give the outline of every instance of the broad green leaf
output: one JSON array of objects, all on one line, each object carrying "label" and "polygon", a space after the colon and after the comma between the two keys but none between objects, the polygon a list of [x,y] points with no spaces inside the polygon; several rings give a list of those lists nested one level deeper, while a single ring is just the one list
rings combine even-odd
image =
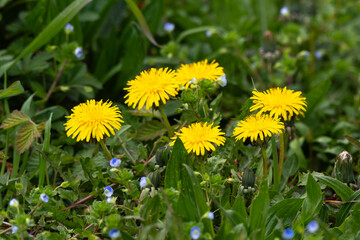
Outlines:
[{"label": "broad green leaf", "polygon": [[[356,201],[360,200],[360,190],[359,190],[354,193],[346,200],[348,202],[341,207],[336,216],[336,226],[338,226],[342,224],[347,217],[349,213],[353,206],[357,203]],[[352,201],[354,202],[351,202]]]},{"label": "broad green leaf", "polygon": [[23,104],[21,108],[21,111],[25,113],[27,115],[31,117],[33,116],[32,113],[31,109],[31,105],[33,100],[33,98],[35,95],[35,93],[33,94],[29,97],[27,99]]},{"label": "broad green leaf", "polygon": [[153,140],[163,135],[167,131],[164,126],[160,121],[154,120],[152,120],[147,122],[137,131],[137,135],[136,138],[141,141],[146,141]]},{"label": "broad green leaf", "polygon": [[131,10],[139,23],[145,35],[149,40],[152,43],[156,46],[160,47],[160,46],[155,40],[144,17],[143,15],[135,3],[131,0],[125,0]]},{"label": "broad green leaf", "polygon": [[164,182],[165,188],[171,188],[171,187],[177,190],[179,190],[179,184],[181,180],[180,175],[181,170],[183,167],[182,163],[188,164],[189,160],[189,156],[180,138],[177,138],[173,147],[173,149],[169,160],[166,169],[165,178]]},{"label": "broad green leaf", "polygon": [[24,153],[27,149],[29,149],[32,143],[35,139],[36,138],[40,137],[41,133],[44,129],[45,125],[45,123],[40,123],[42,124],[37,125],[31,122],[29,123],[24,124],[24,125],[18,132],[16,138],[16,146],[17,150],[20,154]]},{"label": "broad green leaf", "polygon": [[265,229],[265,221],[267,214],[269,202],[269,196],[268,181],[264,180],[261,184],[259,191],[259,193],[255,199],[253,200],[250,211],[249,222],[249,232],[253,239],[260,239],[258,240],[264,239]]},{"label": "broad green leaf", "polygon": [[320,210],[322,205],[323,198],[323,194],[319,185],[311,174],[308,174],[308,178],[306,188],[306,197],[302,205],[302,211],[301,218],[303,221],[305,223],[313,219]]},{"label": "broad green leaf", "polygon": [[331,188],[335,191],[338,196],[340,196],[343,201],[347,201],[354,192],[354,191],[345,184],[342,182],[334,178],[327,176],[316,176],[316,179],[323,184],[324,184]]},{"label": "broad green leaf", "polygon": [[59,195],[62,199],[66,199],[72,201],[70,202],[75,202],[78,198],[78,197],[77,193],[71,190],[63,189],[64,188],[60,188],[58,189]]},{"label": "broad green leaf", "polygon": [[11,84],[8,88],[1,90],[0,91],[0,100],[6,98],[7,98],[18,95],[24,92],[24,90],[23,86],[22,86],[20,81],[15,81],[15,82]]},{"label": "broad green leaf", "polygon": [[18,110],[14,110],[3,122],[0,127],[0,128],[7,129],[18,125],[22,123],[31,121],[30,117],[28,116],[24,113]]},{"label": "broad green leaf", "polygon": [[2,74],[24,57],[32,53],[37,50],[45,44],[52,38],[60,31],[63,30],[64,26],[86,5],[92,0],[75,0],[67,7],[55,18],[45,28],[23,51],[16,59],[8,63],[3,65],[0,69],[0,78]]},{"label": "broad green leaf", "polygon": [[289,198],[278,202],[272,206],[270,208],[267,215],[266,222],[266,228],[265,233],[266,239],[273,239],[271,235],[276,226],[279,222],[285,226],[290,225],[296,216],[298,211],[299,211],[304,199],[296,198]]},{"label": "broad green leaf", "polygon": [[290,149],[294,152],[296,156],[299,161],[300,167],[306,168],[308,164],[308,162],[305,157],[305,156],[301,147],[301,143],[300,139],[296,138],[290,142]]}]

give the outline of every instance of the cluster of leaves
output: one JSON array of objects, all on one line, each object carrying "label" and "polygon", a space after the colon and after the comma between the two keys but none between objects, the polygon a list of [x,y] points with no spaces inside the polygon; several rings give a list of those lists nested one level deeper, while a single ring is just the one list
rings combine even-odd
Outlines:
[{"label": "cluster of leaves", "polygon": [[[0,38],[0,75],[5,80],[0,94],[2,119],[0,143],[1,147],[0,208],[1,237],[50,239],[86,238],[91,239],[111,237],[108,231],[118,228],[121,239],[189,239],[192,226],[199,227],[202,239],[270,239],[281,238],[284,229],[289,227],[295,230],[295,239],[358,239],[360,227],[358,177],[359,165],[353,166],[355,177],[350,184],[341,183],[344,177],[328,176],[333,168],[335,156],[345,149],[358,158],[359,112],[358,70],[354,67],[359,60],[357,53],[358,6],[351,1],[344,3],[340,9],[334,1],[313,2],[309,5],[307,1],[292,1],[288,3],[289,15],[280,16],[278,3],[261,1],[171,1],[163,0],[135,3],[131,1],[52,0],[29,2],[0,0],[0,23],[5,33]],[[178,128],[187,123],[200,120],[221,124],[227,135],[231,136],[235,123],[247,115],[251,102],[246,100],[254,87],[263,90],[268,87],[285,85],[303,91],[307,98],[308,106],[305,118],[298,122],[287,147],[283,173],[278,189],[271,183],[276,170],[278,142],[272,138],[265,153],[271,161],[268,179],[261,181],[262,166],[258,147],[236,142],[230,137],[223,147],[202,159],[187,153],[181,141],[177,140],[173,147],[169,147],[165,128],[157,111],[129,110],[122,103],[122,90],[127,81],[149,66],[169,66],[174,68],[185,62],[193,62],[204,58],[217,59],[226,71],[228,86],[219,90],[211,81],[200,81],[195,87],[182,91],[180,99],[173,99],[164,106],[166,114]],[[125,123],[114,137],[106,139],[111,152],[123,161],[118,168],[110,168],[108,161],[97,144],[83,144],[66,137],[63,125],[68,109],[87,98],[115,99],[122,111]],[[115,202],[108,202],[103,193],[104,186],[113,186]],[[315,218],[321,226],[317,233],[308,232],[305,227]],[[243,179],[248,168],[256,171],[249,184]],[[83,46],[85,57],[78,59],[74,54],[74,48]],[[63,33],[63,28],[70,20],[75,30],[70,34]],[[175,23],[175,31],[167,32],[162,27],[165,22]],[[149,183],[144,188],[139,185],[139,179],[147,175]],[[14,196],[21,203],[15,208],[7,204]],[[41,201],[40,194],[47,194],[50,199],[47,203]],[[17,226],[19,230],[10,235],[11,226]],[[216,217],[212,220],[207,217],[210,210]],[[314,53],[321,51],[322,55],[319,59]]]}]

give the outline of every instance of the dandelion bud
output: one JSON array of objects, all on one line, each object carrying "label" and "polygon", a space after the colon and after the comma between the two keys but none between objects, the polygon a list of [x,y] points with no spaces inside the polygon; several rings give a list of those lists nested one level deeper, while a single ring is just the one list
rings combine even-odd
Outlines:
[{"label": "dandelion bud", "polygon": [[345,183],[353,183],[355,180],[353,172],[352,163],[353,163],[351,154],[346,151],[344,151],[338,155],[336,159],[334,170],[334,174],[337,179]]},{"label": "dandelion bud", "polygon": [[242,186],[244,186],[244,188],[254,187],[255,183],[255,175],[252,170],[247,168],[247,170],[246,168],[243,176],[242,179]]}]

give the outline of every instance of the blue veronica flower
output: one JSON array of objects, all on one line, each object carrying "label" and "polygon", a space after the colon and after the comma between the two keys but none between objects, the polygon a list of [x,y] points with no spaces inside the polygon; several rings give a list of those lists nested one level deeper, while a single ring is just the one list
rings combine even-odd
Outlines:
[{"label": "blue veronica flower", "polygon": [[164,30],[168,32],[172,32],[174,30],[175,26],[175,24],[167,22],[164,24]]},{"label": "blue veronica flower", "polygon": [[281,8],[280,13],[280,14],[284,16],[288,16],[290,13],[289,8],[286,6],[285,6]]},{"label": "blue veronica flower", "polygon": [[294,236],[295,235],[293,230],[290,228],[286,228],[283,233],[282,236],[283,239],[288,240],[292,239]]},{"label": "blue veronica flower", "polygon": [[220,81],[219,85],[222,87],[224,87],[228,84],[227,83],[226,75],[222,75]]},{"label": "blue veronica flower", "polygon": [[189,83],[189,84],[193,84],[197,83],[197,79],[195,78],[194,78],[190,80]]},{"label": "blue veronica flower", "polygon": [[74,28],[73,25],[72,25],[69,23],[67,23],[65,27],[65,31],[67,35],[68,34],[72,32],[73,32]]},{"label": "blue veronica flower", "polygon": [[104,193],[106,197],[111,197],[112,196],[114,192],[112,188],[110,186],[106,186],[104,189]]},{"label": "blue veronica flower", "polygon": [[113,229],[108,232],[110,233],[108,233],[111,239],[115,239],[119,237],[120,235],[120,231],[116,229]]},{"label": "blue veronica flower", "polygon": [[215,219],[214,218],[214,213],[210,211],[207,216],[207,218],[209,218],[211,220]]},{"label": "blue veronica flower", "polygon": [[208,38],[212,36],[212,31],[211,30],[207,30],[205,34],[206,34],[206,38],[207,36]]},{"label": "blue veronica flower", "polygon": [[310,233],[314,233],[318,231],[319,227],[319,223],[318,225],[317,221],[314,220],[312,221],[308,224],[306,228],[307,228],[307,229]]},{"label": "blue veronica flower", "polygon": [[310,52],[306,50],[304,53],[305,58],[306,57],[309,57],[310,53]]},{"label": "blue veronica flower", "polygon": [[322,52],[318,50],[317,51],[316,50],[314,54],[316,59],[321,59],[322,57]]},{"label": "blue veronica flower", "polygon": [[199,239],[201,234],[200,229],[196,226],[195,226],[191,228],[190,235],[192,239]]},{"label": "blue veronica flower", "polygon": [[14,198],[10,200],[9,205],[13,207],[18,207],[19,205],[19,203],[17,199]]},{"label": "blue veronica flower", "polygon": [[78,58],[79,58],[83,57],[83,51],[81,47],[77,47],[74,52],[75,56]]},{"label": "blue veronica flower", "polygon": [[141,188],[143,188],[147,186],[148,184],[147,179],[149,178],[145,177],[141,177],[140,182],[141,183],[139,183]]},{"label": "blue veronica flower", "polygon": [[109,163],[111,167],[115,168],[119,166],[120,166],[121,162],[121,160],[116,158],[114,158],[110,160]]},{"label": "blue veronica flower", "polygon": [[43,193],[40,195],[41,202],[42,201],[46,203],[49,201],[49,196]]},{"label": "blue veronica flower", "polygon": [[14,234],[19,231],[19,228],[17,226],[13,225],[11,228],[12,230],[12,234]]},{"label": "blue veronica flower", "polygon": [[115,203],[116,202],[116,198],[114,197],[108,197],[106,200],[107,203]]}]

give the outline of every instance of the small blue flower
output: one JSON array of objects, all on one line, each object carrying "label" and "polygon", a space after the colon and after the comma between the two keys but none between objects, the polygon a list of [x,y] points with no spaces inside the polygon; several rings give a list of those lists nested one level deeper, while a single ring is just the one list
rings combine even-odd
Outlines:
[{"label": "small blue flower", "polygon": [[83,51],[81,47],[77,47],[74,52],[75,56],[78,58],[79,58],[83,57]]},{"label": "small blue flower", "polygon": [[110,233],[108,233],[111,239],[115,239],[119,237],[120,235],[120,231],[116,229],[113,229],[108,232]]},{"label": "small blue flower", "polygon": [[49,201],[49,196],[43,193],[40,195],[41,202],[42,201],[46,203]]},{"label": "small blue flower", "polygon": [[172,23],[166,22],[164,25],[164,30],[168,32],[172,32],[175,28],[175,25]]},{"label": "small blue flower", "polygon": [[115,203],[116,202],[116,198],[114,197],[108,197],[106,200],[107,203]]},{"label": "small blue flower", "polygon": [[196,226],[195,226],[191,228],[190,235],[192,239],[199,239],[199,238],[201,234],[200,229]]},{"label": "small blue flower", "polygon": [[305,57],[309,57],[310,53],[310,52],[306,50],[305,52],[304,50],[304,55]]},{"label": "small blue flower", "polygon": [[314,54],[316,59],[321,59],[322,57],[322,52],[318,50],[314,52],[316,53]]},{"label": "small blue flower", "polygon": [[247,147],[251,147],[252,145],[249,143],[247,146]]},{"label": "small blue flower", "polygon": [[16,207],[16,209],[19,205],[19,201],[18,203],[17,199],[14,198],[10,200],[9,205],[13,207]]},{"label": "small blue flower", "polygon": [[292,239],[294,236],[295,235],[293,230],[290,228],[286,228],[283,233],[282,236],[283,239],[288,240]]},{"label": "small blue flower", "polygon": [[318,231],[319,227],[319,223],[318,225],[317,221],[314,220],[312,221],[308,224],[306,228],[307,228],[307,229],[310,233],[314,233]]},{"label": "small blue flower", "polygon": [[224,87],[228,84],[227,83],[226,75],[222,75],[220,79],[219,85],[222,87]]},{"label": "small blue flower", "polygon": [[289,16],[290,14],[289,8],[286,6],[285,6],[281,8],[280,13],[282,16]]},{"label": "small blue flower", "polygon": [[12,229],[12,234],[14,234],[19,231],[19,228],[17,226],[13,225],[11,229]]},{"label": "small blue flower", "polygon": [[212,31],[211,30],[207,30],[205,34],[206,34],[206,38],[207,36],[208,38],[212,36]]},{"label": "small blue flower", "polygon": [[121,160],[116,158],[112,158],[109,162],[110,166],[114,168],[118,167],[119,165],[120,167],[121,161]]},{"label": "small blue flower", "polygon": [[140,182],[140,187],[143,188],[147,186],[148,184],[147,179],[149,178],[145,177],[141,177]]},{"label": "small blue flower", "polygon": [[104,193],[106,197],[111,197],[112,196],[114,192],[112,188],[110,186],[106,186],[104,189]]},{"label": "small blue flower", "polygon": [[73,24],[72,26],[69,22],[67,25],[66,23],[65,29],[65,33],[68,34],[72,32],[73,32],[74,29]]},{"label": "small blue flower", "polygon": [[207,216],[208,219],[213,220],[214,218],[214,213],[210,211]]}]

